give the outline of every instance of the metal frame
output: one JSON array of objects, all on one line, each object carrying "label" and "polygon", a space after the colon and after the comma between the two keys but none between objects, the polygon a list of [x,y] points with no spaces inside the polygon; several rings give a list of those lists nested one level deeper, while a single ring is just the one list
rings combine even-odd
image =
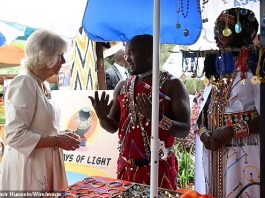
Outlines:
[{"label": "metal frame", "polygon": [[[263,79],[260,88],[260,110],[261,108],[260,117],[261,119],[260,124],[261,128],[260,137],[260,185],[261,183],[260,190],[260,197],[262,197],[262,195],[265,195],[265,187],[264,189],[265,183],[265,137],[265,102],[264,104],[265,98],[265,79]],[[263,49],[265,46],[265,0],[260,0],[260,45]]]}]

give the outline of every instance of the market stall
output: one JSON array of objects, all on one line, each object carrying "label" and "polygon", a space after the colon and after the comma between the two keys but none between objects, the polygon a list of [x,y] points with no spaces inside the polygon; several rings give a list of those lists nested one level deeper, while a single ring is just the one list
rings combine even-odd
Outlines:
[{"label": "market stall", "polygon": [[[124,39],[125,38],[123,34],[120,34],[121,37],[120,38],[122,38],[123,40],[126,40]],[[234,2],[237,2],[239,4],[241,3],[239,1],[234,1]],[[96,38],[100,38],[100,36],[97,35]],[[159,39],[159,34],[158,37],[155,38]],[[264,178],[264,175],[262,174],[263,177],[260,178]],[[126,6],[124,6],[124,4],[123,4],[123,7],[125,7],[126,8]],[[264,34],[264,32],[261,32],[262,34]],[[130,8],[131,6],[127,6],[128,7]],[[182,12],[185,11],[182,9]],[[176,24],[174,23],[174,27]],[[263,24],[263,28],[264,28],[264,24]],[[264,113],[263,111],[261,114]],[[223,1],[223,2],[226,2],[226,1]],[[184,16],[185,16],[185,13],[184,13]],[[105,32],[105,31],[102,31],[102,32]],[[264,144],[261,144],[261,145],[264,145]],[[261,160],[261,161],[264,161],[264,160]],[[183,33],[182,31],[181,33]],[[262,85],[261,87],[263,87]],[[150,32],[150,29],[149,32]],[[185,7],[186,8],[186,6]],[[263,9],[263,10],[265,10]],[[263,84],[264,85],[264,83]],[[256,1],[255,1],[256,2]],[[113,6],[113,5],[112,5]],[[235,6],[235,5],[234,5]],[[261,6],[262,7],[262,6]],[[81,13],[81,12],[80,13]],[[135,14],[135,13],[134,14]],[[176,18],[177,18],[177,17]],[[264,22],[263,23],[264,23]],[[49,27],[50,28],[50,27]],[[148,31],[147,32],[148,32]],[[187,31],[186,31],[187,32]],[[157,47],[157,46],[156,46]],[[262,95],[262,94],[261,94]],[[261,108],[262,109],[262,108]],[[264,139],[264,138],[263,138]],[[262,152],[261,152],[262,153]]]}]

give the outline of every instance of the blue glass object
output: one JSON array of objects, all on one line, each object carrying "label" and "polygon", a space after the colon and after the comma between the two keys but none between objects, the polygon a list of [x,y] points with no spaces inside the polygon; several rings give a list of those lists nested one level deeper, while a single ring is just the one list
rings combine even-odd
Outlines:
[{"label": "blue glass object", "polygon": [[241,24],[237,23],[235,25],[235,31],[236,33],[240,33],[242,29],[241,28]]},{"label": "blue glass object", "polygon": [[185,37],[189,36],[189,30],[188,29],[184,29],[184,32],[183,33]]},{"label": "blue glass object", "polygon": [[240,12],[242,15],[247,15],[248,14],[248,10],[246,9],[241,9]]}]

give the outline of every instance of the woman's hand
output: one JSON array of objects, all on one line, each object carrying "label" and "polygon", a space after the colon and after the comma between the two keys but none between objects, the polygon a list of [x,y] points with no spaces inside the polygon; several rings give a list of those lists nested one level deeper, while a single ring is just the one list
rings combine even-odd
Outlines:
[{"label": "woman's hand", "polygon": [[70,130],[65,130],[67,131],[64,131],[58,135],[57,136],[56,138],[58,138],[57,142],[58,144],[57,146],[65,150],[75,150],[79,148],[80,146],[80,137],[74,133],[69,131]]},{"label": "woman's hand", "polygon": [[204,132],[200,137],[201,141],[202,141],[206,149],[213,150],[213,151],[216,150],[222,146],[221,142],[215,140],[208,131],[206,132]]},{"label": "woman's hand", "polygon": [[113,101],[112,100],[109,104],[109,95],[104,91],[103,90],[100,100],[99,98],[98,91],[95,91],[95,95],[94,98],[91,96],[89,96],[89,100],[90,99],[93,106],[96,112],[97,116],[99,119],[103,119],[106,118],[109,113],[113,103]]},{"label": "woman's hand", "polygon": [[80,141],[80,136],[75,133],[74,132],[74,131],[68,129],[64,131],[61,132],[63,133],[79,141]]}]

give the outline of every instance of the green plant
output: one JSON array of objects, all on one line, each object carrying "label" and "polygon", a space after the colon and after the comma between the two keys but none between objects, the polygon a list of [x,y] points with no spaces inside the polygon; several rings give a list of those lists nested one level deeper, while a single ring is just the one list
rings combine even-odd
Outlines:
[{"label": "green plant", "polygon": [[195,158],[193,146],[189,148],[182,146],[184,144],[178,143],[175,146],[175,150],[178,160],[179,167],[178,174],[178,183],[180,188],[187,188],[185,189],[191,188],[193,187],[195,176],[195,164],[194,162]]},{"label": "green plant", "polygon": [[187,88],[189,94],[194,95],[197,91],[205,89],[204,88],[204,81],[200,79],[190,78],[192,79],[188,79],[183,81]]}]

